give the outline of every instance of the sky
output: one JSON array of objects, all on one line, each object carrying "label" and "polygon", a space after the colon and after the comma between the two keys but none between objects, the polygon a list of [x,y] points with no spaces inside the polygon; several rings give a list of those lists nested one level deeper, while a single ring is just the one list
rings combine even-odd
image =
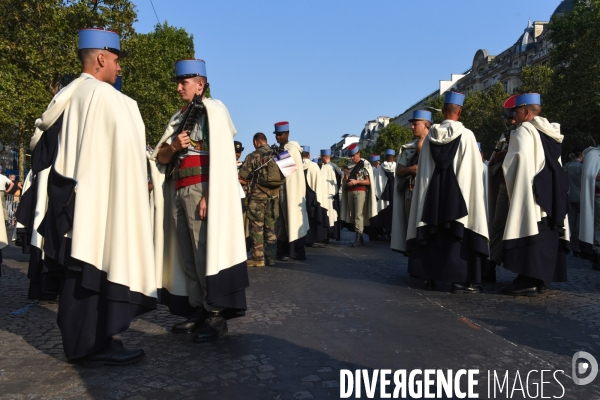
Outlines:
[{"label": "sky", "polygon": [[[187,30],[194,38],[196,58],[205,59],[212,98],[221,100],[228,108],[238,132],[236,139],[243,143],[246,155],[252,149],[252,136],[257,132],[266,133],[270,143],[274,144],[273,125],[279,121],[290,121],[290,139],[311,147],[311,156],[336,143],[346,133],[359,135],[366,122],[381,116],[395,117],[439,87],[439,81],[468,70],[478,49],[487,49],[493,56],[513,45],[527,26],[528,21],[548,21],[561,0],[418,0],[375,0],[371,1],[339,0],[212,0],[152,0],[159,20]],[[134,0],[138,13],[137,32],[146,33],[153,30],[157,20],[150,0]]]}]

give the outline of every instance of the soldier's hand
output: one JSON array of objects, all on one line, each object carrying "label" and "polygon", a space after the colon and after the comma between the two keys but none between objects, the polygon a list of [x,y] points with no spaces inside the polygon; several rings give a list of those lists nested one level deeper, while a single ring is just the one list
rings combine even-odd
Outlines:
[{"label": "soldier's hand", "polygon": [[177,152],[185,149],[189,147],[191,142],[188,133],[188,131],[183,131],[185,132],[180,133],[173,141],[171,145],[173,149]]},{"label": "soldier's hand", "polygon": [[503,151],[498,152],[495,157],[494,162],[499,162],[504,160],[506,156],[507,152],[507,150],[503,150]]},{"label": "soldier's hand", "polygon": [[350,179],[348,182],[348,186],[355,186],[356,184],[356,180],[354,179]]},{"label": "soldier's hand", "polygon": [[208,201],[207,196],[203,196],[198,205],[198,212],[200,219],[201,220],[205,220],[207,216],[207,210],[208,206],[207,203]]},{"label": "soldier's hand", "polygon": [[418,165],[416,164],[410,167],[411,173],[412,174],[416,176],[418,167]]}]

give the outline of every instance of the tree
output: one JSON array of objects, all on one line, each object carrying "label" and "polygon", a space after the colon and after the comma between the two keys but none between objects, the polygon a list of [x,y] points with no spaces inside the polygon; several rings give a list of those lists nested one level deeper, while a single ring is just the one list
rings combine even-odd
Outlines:
[{"label": "tree", "polygon": [[181,101],[176,91],[176,84],[170,81],[174,73],[174,64],[178,59],[194,58],[194,48],[193,37],[183,29],[170,26],[166,22],[162,24],[156,24],[154,32],[146,34],[136,34],[127,42],[126,46],[130,51],[131,57],[123,60],[123,92],[137,101],[146,129],[147,142],[152,145],[158,142],[164,131],[166,125],[173,113],[182,106]]},{"label": "tree", "polygon": [[[481,142],[484,153],[489,156],[501,134],[507,129],[507,122],[504,116],[505,115],[503,105],[509,95],[505,92],[502,83],[498,82],[493,85],[485,92],[470,92],[466,95],[461,114],[460,121],[475,134],[477,141]],[[428,102],[427,106],[439,109],[443,108],[443,95]],[[442,122],[443,118],[442,114],[434,111],[433,115],[434,123],[438,123]]]},{"label": "tree", "polygon": [[370,149],[372,154],[381,154],[383,160],[385,152],[388,149],[394,149],[397,154],[401,146],[413,140],[413,134],[411,129],[407,127],[402,127],[395,123],[390,123],[380,131],[380,134],[376,141],[375,145]]},{"label": "tree", "polygon": [[[520,79],[522,81],[522,85],[516,91],[520,93],[540,93],[544,99],[549,91],[552,84],[553,70],[547,65],[541,65],[539,64],[532,67],[530,66],[526,66],[521,70]],[[547,102],[544,101],[544,108],[547,109]]]},{"label": "tree", "polygon": [[24,169],[24,147],[33,133],[35,119],[40,116],[51,99],[65,82],[67,78],[75,76],[80,70],[77,54],[77,33],[80,28],[91,27],[101,27],[115,30],[125,38],[133,35],[133,23],[136,17],[134,4],[127,0],[22,0],[0,7],[0,56],[3,94],[0,98],[0,105],[3,110],[0,114],[0,140],[5,144],[18,146],[20,150],[20,176]]},{"label": "tree", "polygon": [[573,144],[577,142],[590,144],[590,137],[594,138],[597,144],[600,140],[600,134],[597,128],[597,117],[600,113],[600,0],[574,0],[574,10],[562,16],[554,16],[549,25],[550,30],[549,37],[553,45],[550,51],[550,66],[554,72],[552,76],[552,84],[548,91],[548,99],[551,105],[555,105],[552,110],[555,120],[561,123],[562,130],[567,139],[563,147],[568,151],[569,143]]}]

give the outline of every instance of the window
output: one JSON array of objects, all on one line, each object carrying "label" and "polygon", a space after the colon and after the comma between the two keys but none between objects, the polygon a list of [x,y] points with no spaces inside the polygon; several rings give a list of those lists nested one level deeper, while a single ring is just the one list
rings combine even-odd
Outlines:
[{"label": "window", "polygon": [[501,84],[503,84],[504,91],[507,93],[509,93],[508,90],[508,81],[505,81]]}]

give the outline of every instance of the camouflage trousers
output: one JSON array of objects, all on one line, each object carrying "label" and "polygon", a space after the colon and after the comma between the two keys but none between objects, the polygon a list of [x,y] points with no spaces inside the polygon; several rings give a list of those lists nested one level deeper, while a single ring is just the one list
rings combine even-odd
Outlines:
[{"label": "camouflage trousers", "polygon": [[247,217],[249,221],[249,229],[252,242],[252,259],[256,261],[274,262],[276,257],[277,243],[277,237],[275,231],[275,224],[279,215],[279,205],[278,198],[260,199],[250,198],[247,209]]}]

